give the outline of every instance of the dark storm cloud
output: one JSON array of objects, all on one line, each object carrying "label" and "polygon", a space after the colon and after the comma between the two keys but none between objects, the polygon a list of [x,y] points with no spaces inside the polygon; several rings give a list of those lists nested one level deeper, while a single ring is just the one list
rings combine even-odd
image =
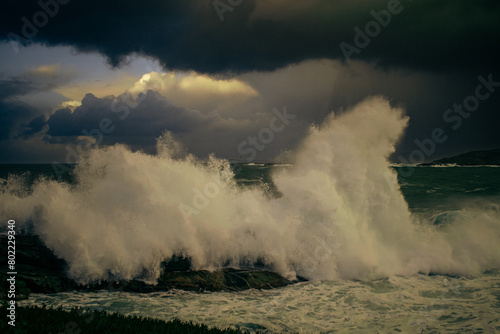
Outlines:
[{"label": "dark storm cloud", "polygon": [[[126,118],[121,120],[123,103],[112,107],[116,97],[99,98],[89,93],[73,112],[69,109],[61,109],[52,114],[42,126],[37,119],[26,123],[25,136],[39,134],[36,129],[41,129],[47,144],[76,144],[87,133],[97,139],[95,132],[103,119],[111,119],[114,130],[103,135],[101,145],[124,143],[135,149],[142,149],[149,153],[154,151],[155,140],[163,131],[168,130],[194,154],[202,156],[214,152],[219,156],[232,159],[240,159],[239,144],[252,136],[257,136],[261,129],[268,127],[275,107],[281,110],[286,106],[289,113],[297,115],[284,131],[276,134],[274,140],[258,154],[257,159],[270,162],[282,149],[293,149],[305,134],[311,123],[320,124],[331,111],[342,113],[371,95],[387,96],[393,105],[404,107],[411,121],[399,146],[396,158],[401,154],[407,159],[414,150],[419,149],[415,140],[428,142],[434,129],[439,128],[444,130],[448,140],[436,146],[426,159],[433,159],[465,150],[494,148],[500,145],[499,133],[496,128],[499,120],[498,108],[500,96],[495,91],[464,119],[458,129],[454,129],[457,120],[447,121],[443,118],[446,111],[456,103],[460,104],[473,93],[479,83],[477,75],[456,75],[400,71],[385,71],[362,62],[354,62],[347,67],[336,61],[323,60],[305,62],[269,73],[246,73],[238,77],[257,91],[257,95],[234,104],[223,105],[230,97],[223,96],[211,107],[200,111],[184,107],[181,101],[173,102],[164,96],[173,96],[171,91],[161,93],[150,90],[136,103],[132,98],[129,103],[130,107]],[[500,77],[493,75],[493,82],[500,82]],[[197,95],[191,91],[191,98],[196,99]],[[127,94],[122,94],[124,101],[128,101]],[[488,77],[488,72],[481,74],[484,78]]]},{"label": "dark storm cloud", "polygon": [[[113,96],[98,98],[91,94],[87,94],[82,101],[82,105],[72,110],[64,108],[48,113],[43,107],[29,104],[23,101],[23,97],[50,89],[67,81],[68,76],[58,75],[59,69],[55,67],[45,66],[27,72],[17,77],[0,81],[0,153],[3,161],[26,161],[27,148],[37,145],[48,154],[55,156],[56,147],[61,153],[65,145],[78,143],[79,137],[87,135],[95,139],[100,137],[95,134],[100,130],[102,120],[108,120],[112,123],[105,126],[114,130],[102,137],[102,144],[124,143],[137,148],[144,146],[150,150],[158,136],[166,129],[181,134],[197,126],[204,117],[198,112],[174,106],[157,92],[149,91],[141,96],[138,101],[132,101],[124,95],[117,99]],[[37,155],[30,152],[30,157]]]},{"label": "dark storm cloud", "polygon": [[[347,67],[336,60],[308,61],[271,72],[249,72],[234,78],[249,85],[256,93],[244,97],[228,94],[216,95],[209,105],[203,102],[207,97],[192,87],[181,95],[172,88],[157,92],[150,90],[136,100],[125,93],[119,97],[97,97],[89,93],[74,111],[62,109],[46,114],[12,98],[0,105],[0,130],[5,140],[0,140],[0,155],[3,161],[65,161],[68,144],[75,145],[88,132],[95,140],[100,139],[96,133],[103,119],[110,119],[113,130],[103,135],[99,145],[126,144],[134,150],[140,149],[153,154],[155,139],[168,129],[193,154],[201,157],[213,152],[218,156],[231,159],[246,159],[237,149],[243,141],[249,142],[249,136],[257,137],[261,130],[270,126],[274,108],[281,110],[287,107],[289,114],[297,115],[256,157],[256,161],[272,161],[281,150],[292,149],[301,141],[311,123],[320,124],[331,111],[341,113],[371,95],[387,96],[393,105],[404,107],[411,120],[404,137],[400,143],[396,157],[401,154],[407,159],[415,149],[419,149],[414,140],[424,141],[431,138],[433,129],[442,128],[450,139],[435,146],[435,152],[427,158],[432,159],[468,150],[494,148],[500,145],[500,134],[497,130],[499,119],[498,106],[500,102],[500,77],[493,73],[494,92],[455,129],[456,121],[448,122],[443,119],[444,113],[456,103],[462,103],[474,93],[479,82],[478,77],[489,78],[489,72],[467,75],[459,74],[420,72],[402,70],[386,71],[363,62],[353,62]],[[187,99],[201,101],[203,109],[185,104]],[[25,91],[25,88],[17,87],[13,92]],[[122,101],[114,105],[112,101]],[[128,111],[125,117],[124,106]]]},{"label": "dark storm cloud", "polygon": [[46,122],[44,114],[39,116],[31,120],[28,124],[24,125],[23,123],[22,128],[19,134],[25,139],[26,139],[40,132],[44,129]]},{"label": "dark storm cloud", "polygon": [[153,145],[156,139],[163,131],[168,130],[180,134],[189,131],[199,123],[199,113],[170,104],[163,96],[156,92],[148,91],[145,95],[141,96],[138,101],[116,99],[112,97],[98,98],[91,94],[87,94],[82,101],[81,106],[77,107],[73,112],[69,109],[65,108],[56,111],[45,121],[48,128],[45,134],[45,140],[50,143],[76,143],[79,136],[89,136],[103,144],[113,144],[118,142],[133,145]]},{"label": "dark storm cloud", "polygon": [[41,66],[37,68],[27,70],[16,76],[5,78],[1,72],[0,75],[0,100],[3,100],[15,97],[22,96],[33,93],[43,92],[49,91],[65,84],[71,80],[75,75],[73,68],[64,68],[59,65],[53,65],[51,66]]},{"label": "dark storm cloud", "polygon": [[10,138],[15,137],[20,135],[19,129],[24,128],[24,124],[31,121],[34,117],[38,117],[40,111],[24,103],[16,102],[8,102],[0,101],[0,140],[7,140]]},{"label": "dark storm cloud", "polygon": [[13,79],[9,80],[0,80],[0,100],[3,100],[12,97],[26,94],[33,91],[32,83],[28,81],[19,79]]},{"label": "dark storm cloud", "polygon": [[45,119],[44,115],[46,111],[43,107],[29,104],[22,100],[22,97],[42,92],[46,92],[67,82],[73,77],[73,73],[71,69],[66,69],[56,65],[54,66],[44,66],[26,71],[17,76],[0,79],[0,140],[8,140],[9,138],[28,137],[33,135],[41,131],[43,127]]},{"label": "dark storm cloud", "polygon": [[[153,56],[169,69],[193,69],[200,72],[240,72],[252,70],[270,70],[311,58],[345,59],[339,43],[346,42],[359,50],[350,57],[358,60],[373,61],[384,66],[399,66],[417,69],[492,71],[498,68],[498,46],[500,42],[500,3],[493,0],[417,1],[403,0],[391,16],[390,23],[366,43],[355,43],[355,26],[365,31],[366,24],[375,20],[370,11],[379,12],[388,8],[388,4],[397,5],[397,0],[353,1],[344,0],[288,1],[269,2],[258,0],[232,1],[233,5],[241,2],[219,16],[213,4],[229,3],[225,0],[215,1],[209,0],[170,1],[159,0],[131,1],[113,1],[41,0],[45,4],[51,3],[48,11],[54,16],[37,14],[43,10],[36,0],[22,2],[22,6],[12,1],[2,5],[0,17],[0,36],[6,40],[11,33],[50,45],[71,45],[82,51],[97,51],[107,56],[111,64],[117,65],[132,53]],[[39,27],[22,28],[38,21]]]},{"label": "dark storm cloud", "polygon": [[38,118],[43,119],[43,111],[17,99],[16,97],[25,95],[39,90],[36,83],[26,78],[17,77],[6,80],[0,80],[0,140],[7,140],[15,137],[38,132],[39,122],[33,119]]}]

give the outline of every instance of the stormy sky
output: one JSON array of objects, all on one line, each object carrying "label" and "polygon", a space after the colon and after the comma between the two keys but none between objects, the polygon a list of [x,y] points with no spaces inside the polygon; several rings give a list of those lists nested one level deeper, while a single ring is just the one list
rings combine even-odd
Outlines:
[{"label": "stormy sky", "polygon": [[[384,95],[394,106],[403,107],[410,118],[410,124],[392,159],[396,161],[411,160],[420,143],[430,139],[435,129],[441,129],[448,139],[424,156],[428,160],[468,151],[500,147],[500,3],[494,0],[383,0],[320,0],[286,1],[243,0],[125,1],[68,0],[10,1],[4,3],[0,12],[0,163],[33,162],[76,162],[78,146],[82,141],[98,146],[120,143],[153,154],[156,139],[167,130],[192,153],[202,157],[214,152],[219,157],[242,161],[249,160],[250,155],[242,154],[241,143],[262,134],[267,142],[263,150],[256,150],[252,161],[270,161],[298,144],[312,124],[319,124],[330,112],[340,113],[371,95]],[[277,127],[271,138],[261,129],[272,128],[273,121]]]}]

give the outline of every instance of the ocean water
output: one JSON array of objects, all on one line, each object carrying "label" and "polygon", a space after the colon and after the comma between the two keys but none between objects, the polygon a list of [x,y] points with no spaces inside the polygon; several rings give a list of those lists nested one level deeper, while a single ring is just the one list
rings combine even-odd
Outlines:
[{"label": "ocean water", "polygon": [[310,281],[270,291],[219,292],[198,294],[181,291],[141,294],[119,292],[36,294],[23,303],[67,307],[86,306],[124,313],[195,321],[217,326],[231,326],[262,333],[494,333],[500,331],[500,169],[492,166],[472,167],[449,166],[439,167],[393,166],[388,160],[408,121],[401,110],[392,108],[385,100],[371,99],[341,115],[329,117],[323,125],[313,128],[285,165],[234,164],[212,157],[202,160],[189,155],[180,157],[175,151],[178,146],[169,135],[158,138],[158,155],[147,155],[119,145],[93,150],[65,175],[54,174],[51,165],[0,166],[0,214],[3,220],[15,219],[19,229],[38,234],[50,249],[69,264],[68,275],[82,283],[113,277],[124,279],[140,278],[154,282],[158,276],[160,261],[175,254],[190,256],[194,269],[214,269],[224,266],[250,266],[257,261],[288,278],[305,277]]},{"label": "ocean water", "polygon": [[142,294],[103,291],[94,293],[61,293],[50,295],[36,294],[20,304],[60,306],[68,309],[72,307],[88,307],[131,315],[146,316],[169,320],[174,318],[204,323],[211,326],[240,328],[253,333],[497,333],[500,329],[500,312],[499,271],[488,273],[475,278],[418,275],[409,277],[396,276],[386,279],[365,282],[345,280],[300,283],[292,286],[271,290],[253,290],[238,292],[195,293],[182,291]]},{"label": "ocean water", "polygon": [[[252,290],[240,292],[225,292],[197,293],[173,290],[169,292],[142,294],[104,291],[93,293],[76,292],[47,295],[34,293],[29,300],[21,302],[22,305],[37,305],[62,306],[67,309],[74,307],[88,307],[127,314],[154,317],[167,320],[175,318],[222,327],[229,326],[257,333],[325,333],[329,332],[356,333],[500,333],[500,270],[487,270],[481,274],[460,276],[415,274],[410,276],[394,276],[371,280],[349,280],[343,279],[307,282],[268,291]],[[458,215],[465,214],[463,209],[466,205],[493,209],[500,192],[500,170],[496,167],[408,167],[392,167],[400,173],[401,190],[413,214],[427,220],[429,224],[440,224],[440,219],[447,223]],[[272,197],[282,196],[272,182],[272,170],[294,167],[291,165],[232,165],[239,187],[264,186],[269,189]],[[57,178],[51,165],[2,165],[0,169],[1,177],[5,179],[10,175],[22,175],[27,188],[31,187],[38,177]]]}]

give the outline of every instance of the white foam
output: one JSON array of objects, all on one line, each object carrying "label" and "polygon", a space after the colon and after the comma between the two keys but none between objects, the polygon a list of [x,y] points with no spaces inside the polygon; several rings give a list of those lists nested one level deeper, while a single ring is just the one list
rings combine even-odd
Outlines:
[{"label": "white foam", "polygon": [[300,275],[314,280],[346,278],[368,279],[396,275],[412,275],[418,272],[477,274],[486,268],[500,268],[500,220],[498,211],[470,210],[454,223],[438,229],[415,222],[399,189],[396,173],[387,161],[408,122],[401,109],[392,108],[387,100],[376,96],[337,116],[331,115],[321,127],[314,127],[294,155],[292,168],[278,168],[272,177],[283,197],[271,200],[263,187],[237,188],[229,162],[212,157],[207,161],[199,161],[193,157],[180,154],[181,150],[168,134],[158,140],[158,154],[154,156],[132,151],[120,145],[93,150],[75,169],[78,183],[73,186],[45,180],[35,185],[31,194],[25,193],[14,182],[0,192],[0,211],[3,217],[16,219],[19,227],[32,220],[34,229],[57,256],[65,259],[70,267],[69,275],[82,282],[115,277],[126,279],[141,276],[153,280],[158,276],[160,262],[176,253],[190,256],[196,269],[255,262],[259,259],[281,274],[291,278]]},{"label": "white foam", "polygon": [[98,309],[130,315],[153,317],[165,320],[178,319],[220,327],[238,327],[254,333],[325,333],[329,332],[352,333],[396,332],[409,333],[437,332],[442,333],[460,333],[472,328],[479,332],[494,333],[500,324],[498,313],[498,286],[500,278],[498,274],[471,279],[434,276],[393,277],[379,281],[365,282],[344,281],[326,282],[309,282],[272,290],[251,290],[240,292],[197,293],[181,291],[160,292],[145,294],[101,291],[96,293],[63,293],[46,295],[32,294],[29,300],[18,302],[22,305],[44,305],[69,309],[73,307]]}]

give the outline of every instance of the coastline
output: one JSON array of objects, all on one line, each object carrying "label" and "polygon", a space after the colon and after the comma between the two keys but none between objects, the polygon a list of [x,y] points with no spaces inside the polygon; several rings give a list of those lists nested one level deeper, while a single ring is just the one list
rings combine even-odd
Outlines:
[{"label": "coastline", "polygon": [[[30,293],[52,293],[74,291],[94,291],[103,290],[145,293],[175,289],[198,292],[211,291],[240,291],[250,289],[269,289],[286,286],[295,283],[275,273],[264,269],[246,269],[222,268],[214,271],[202,270],[191,270],[189,259],[176,257],[162,263],[162,272],[156,284],[150,284],[140,279],[112,281],[101,281],[86,285],[81,285],[66,276],[67,266],[65,261],[56,257],[43,243],[37,235],[18,235],[16,239],[17,245],[17,280],[18,298],[23,299],[28,298]],[[0,236],[0,245],[6,249],[7,240],[6,236]],[[6,276],[1,272],[2,285],[6,283]],[[2,289],[1,300],[7,299],[2,293],[8,289]],[[2,267],[7,267],[6,259],[2,263]]]}]

